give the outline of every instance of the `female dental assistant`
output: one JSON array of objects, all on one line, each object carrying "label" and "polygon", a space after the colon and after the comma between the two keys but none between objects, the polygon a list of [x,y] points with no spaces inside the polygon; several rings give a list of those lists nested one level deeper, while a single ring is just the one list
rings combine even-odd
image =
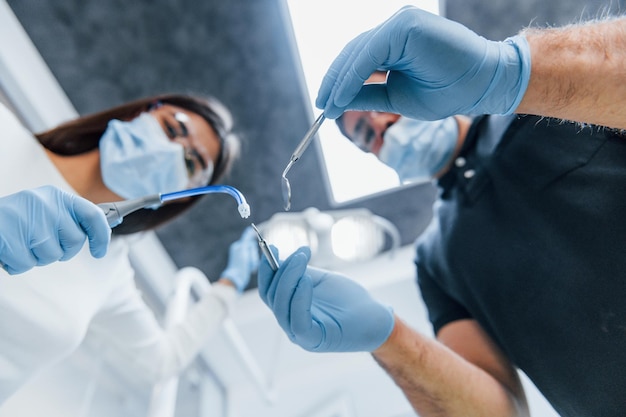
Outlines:
[{"label": "female dental assistant", "polygon": [[[150,383],[179,372],[188,364],[225,317],[231,303],[247,284],[251,273],[258,263],[258,251],[254,234],[247,229],[238,242],[232,243],[227,267],[217,285],[193,307],[184,322],[170,329],[163,330],[135,287],[133,270],[128,259],[128,246],[124,238],[114,234],[127,234],[155,227],[179,214],[198,199],[191,198],[183,202],[167,204],[155,210],[147,209],[127,217],[114,233],[107,255],[99,259],[92,257],[86,244],[72,260],[35,268],[16,277],[0,270],[0,405],[38,372],[70,355],[87,336],[97,337]],[[3,127],[0,175],[11,180],[0,184],[0,196],[28,188],[54,187],[98,203],[214,183],[226,173],[238,153],[238,139],[231,133],[228,116],[218,102],[180,95],[165,95],[136,101],[72,121],[35,137],[23,127],[8,109],[0,106],[0,121]]]}]

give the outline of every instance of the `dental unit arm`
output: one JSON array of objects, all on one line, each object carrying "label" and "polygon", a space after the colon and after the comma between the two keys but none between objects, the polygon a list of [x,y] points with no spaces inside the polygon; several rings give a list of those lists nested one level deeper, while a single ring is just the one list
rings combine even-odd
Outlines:
[{"label": "dental unit arm", "polygon": [[215,185],[195,188],[169,193],[151,195],[135,199],[97,204],[104,212],[110,227],[113,228],[121,224],[125,216],[144,208],[158,207],[165,202],[187,197],[212,193],[225,193],[231,195],[238,202],[238,212],[242,218],[248,218],[250,215],[250,207],[242,193],[235,188],[227,185]]}]

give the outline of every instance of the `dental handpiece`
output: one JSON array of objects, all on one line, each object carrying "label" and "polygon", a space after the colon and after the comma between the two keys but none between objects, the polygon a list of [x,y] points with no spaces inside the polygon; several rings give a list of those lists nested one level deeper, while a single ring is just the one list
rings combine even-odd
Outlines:
[{"label": "dental handpiece", "polygon": [[115,202],[101,203],[98,205],[104,212],[110,227],[113,228],[121,224],[125,216],[144,208],[156,208],[166,202],[188,197],[212,193],[225,193],[231,195],[237,202],[237,208],[239,213],[242,218],[248,218],[250,215],[250,207],[242,193],[237,189],[228,185],[211,185],[167,193],[150,195],[145,197],[134,199]]},{"label": "dental handpiece", "polygon": [[261,251],[268,261],[273,271],[277,271],[279,267],[278,262],[275,257],[264,238],[263,238],[255,224],[251,222],[251,225],[257,234],[259,247],[260,247]]},{"label": "dental handpiece", "polygon": [[104,211],[108,224],[112,229],[122,223],[124,217],[134,212],[146,207],[157,206],[161,205],[161,194],[156,194],[140,198],[115,202],[101,203],[97,205]]}]

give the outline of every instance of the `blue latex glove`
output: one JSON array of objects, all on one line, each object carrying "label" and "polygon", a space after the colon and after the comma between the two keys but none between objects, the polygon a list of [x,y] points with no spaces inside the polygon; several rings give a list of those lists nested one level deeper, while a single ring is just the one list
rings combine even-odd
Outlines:
[{"label": "blue latex glove", "polygon": [[105,256],[110,241],[111,231],[103,211],[95,205],[85,199],[51,186],[45,186],[35,189],[22,191],[5,197],[0,198],[0,261],[3,267],[10,275],[22,273],[36,266],[46,265],[56,261],[65,261],[76,255],[82,247],[87,236],[91,253],[96,259]]},{"label": "blue latex glove", "polygon": [[[488,41],[460,24],[411,6],[403,8],[379,26],[358,36],[346,46],[331,65],[321,84],[316,102],[317,107],[323,110],[327,118],[336,118],[346,110],[372,110],[395,113],[422,120],[436,120],[459,114],[512,114],[518,106],[527,88],[530,75],[530,51],[526,39],[520,35],[501,42]],[[389,70],[386,84],[372,84],[364,86],[364,81],[376,70]]]},{"label": "blue latex glove", "polygon": [[[290,340],[308,351],[323,352],[340,352],[373,351],[382,345],[390,335],[394,325],[394,316],[391,309],[374,300],[363,287],[346,277],[339,274],[306,266],[310,258],[310,249],[301,247],[282,263],[276,272],[272,271],[267,260],[263,258],[259,267],[258,280],[259,293],[262,299],[270,308]],[[279,252],[272,246],[275,255]]]},{"label": "blue latex glove", "polygon": [[231,244],[229,248],[229,258],[226,268],[222,273],[220,277],[229,279],[241,293],[246,288],[249,282],[252,273],[258,269],[260,257],[257,236],[252,227],[247,227],[244,231],[239,239]]}]

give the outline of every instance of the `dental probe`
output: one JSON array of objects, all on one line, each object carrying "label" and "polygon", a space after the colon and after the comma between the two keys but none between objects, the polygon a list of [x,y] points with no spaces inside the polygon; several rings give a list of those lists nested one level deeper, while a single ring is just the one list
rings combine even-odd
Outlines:
[{"label": "dental probe", "polygon": [[318,117],[295,149],[287,165],[282,174],[281,181],[282,192],[284,204],[284,207],[286,211],[290,210],[291,202],[291,185],[286,175],[294,164],[301,156],[308,147],[310,143],[326,118],[322,112]]},{"label": "dental probe", "polygon": [[248,218],[250,215],[250,207],[242,193],[235,188],[227,185],[213,185],[183,190],[175,192],[151,195],[135,199],[97,204],[104,212],[110,227],[113,228],[121,224],[125,216],[144,208],[157,207],[165,202],[187,197],[212,193],[227,193],[237,200],[239,213],[242,218]]},{"label": "dental probe", "polygon": [[294,151],[290,159],[290,161],[283,175],[287,175],[286,174],[290,167],[294,163],[299,159],[307,148],[317,132],[325,119],[324,113],[320,114],[311,127],[306,133],[305,135]]},{"label": "dental probe", "polygon": [[258,243],[261,251],[267,259],[273,271],[277,271],[279,267],[278,263],[267,243],[258,230],[254,223],[251,223],[251,225],[257,234],[258,238]]}]

